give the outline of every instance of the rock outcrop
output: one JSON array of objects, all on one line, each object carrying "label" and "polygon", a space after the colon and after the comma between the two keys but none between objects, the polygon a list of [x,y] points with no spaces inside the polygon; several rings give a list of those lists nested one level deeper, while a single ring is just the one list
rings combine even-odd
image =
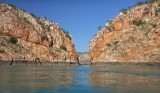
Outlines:
[{"label": "rock outcrop", "polygon": [[16,8],[15,6],[3,4],[0,4],[0,59],[11,59],[9,58],[21,59],[26,58],[24,59],[32,60],[35,58],[39,58],[44,61],[65,61],[63,60],[70,61],[75,61],[77,57],[77,55],[72,38],[68,33],[69,32],[66,32],[57,24],[47,20],[46,18],[37,18],[32,14],[27,13],[22,10]]},{"label": "rock outcrop", "polygon": [[82,52],[78,53],[79,57],[79,61],[82,62],[90,62],[90,57],[88,52]]},{"label": "rock outcrop", "polygon": [[157,3],[149,3],[137,6],[122,12],[116,17],[112,20],[109,21],[104,28],[97,33],[94,39],[90,41],[90,54],[92,62],[111,62],[115,61],[122,62],[160,62],[160,5],[157,1]]}]

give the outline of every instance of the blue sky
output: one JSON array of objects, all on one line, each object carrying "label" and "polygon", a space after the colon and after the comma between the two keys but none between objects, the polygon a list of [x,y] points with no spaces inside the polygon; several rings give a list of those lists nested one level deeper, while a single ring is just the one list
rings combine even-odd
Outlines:
[{"label": "blue sky", "polygon": [[120,9],[135,5],[137,2],[142,1],[146,1],[144,0],[0,0],[0,2],[6,3],[8,4],[12,4],[18,7],[18,8],[26,10],[27,12],[35,14],[36,16],[43,17],[47,17],[48,20],[52,20],[55,23],[57,23],[63,28],[71,34],[74,40],[75,46],[77,51],[80,52],[85,52],[89,51],[89,41],[95,37],[93,36],[97,33],[98,29],[98,26],[104,26],[107,21],[108,20],[112,19],[119,13]]}]

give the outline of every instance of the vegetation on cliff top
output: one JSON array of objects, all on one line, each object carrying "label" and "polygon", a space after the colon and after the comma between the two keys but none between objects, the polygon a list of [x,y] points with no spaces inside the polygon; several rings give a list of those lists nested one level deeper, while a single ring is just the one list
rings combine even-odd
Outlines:
[{"label": "vegetation on cliff top", "polygon": [[15,5],[9,4],[7,4],[13,8],[13,9],[17,10],[17,7]]},{"label": "vegetation on cliff top", "polygon": [[102,30],[102,26],[98,26],[98,29],[99,31]]},{"label": "vegetation on cliff top", "polygon": [[67,39],[68,37],[70,41],[72,38],[69,34],[68,30],[67,32],[65,32]]},{"label": "vegetation on cliff top", "polygon": [[68,31],[64,32],[60,29],[59,30],[60,26],[56,23],[52,23],[54,22],[46,19],[48,18],[40,18],[35,15],[32,13],[28,13],[20,9],[19,9],[15,7],[17,6],[4,4],[0,4],[1,9],[0,10],[4,12],[1,16],[1,20],[0,25],[2,26],[0,29],[0,58],[3,59],[11,57],[14,53],[14,57],[19,58],[23,58],[24,56],[30,60],[37,57],[43,60],[52,61],[59,60],[63,60],[63,55],[66,54],[69,60],[74,61],[77,55],[74,45],[72,41],[72,36],[68,34],[70,33]]},{"label": "vegetation on cliff top", "polygon": [[[158,0],[147,0],[143,2],[137,2],[133,7],[140,6],[141,5],[145,4],[149,4],[150,2],[150,4],[160,1]],[[123,13],[123,14],[127,14],[127,11],[131,9],[132,7],[128,7],[129,8],[124,8],[119,11]]]},{"label": "vegetation on cliff top", "polygon": [[60,30],[62,30],[65,34],[66,37],[70,40],[72,40],[72,38],[69,33],[69,32],[64,29],[65,28],[60,28]]},{"label": "vegetation on cliff top", "polygon": [[[46,24],[42,21],[39,20],[41,19],[34,14],[35,13],[30,13],[31,16],[36,19],[37,23],[42,26],[42,28],[46,29],[47,31],[51,31],[50,27],[45,25]],[[66,35],[67,38],[69,38],[69,40],[72,40],[72,38],[69,33],[70,32],[66,31],[62,28],[60,28]],[[15,5],[9,4],[9,7],[10,5],[13,9],[17,10],[18,9]],[[23,19],[24,21],[25,22],[29,24],[31,24],[28,20],[28,19],[24,17]],[[45,20],[47,20],[47,17],[44,17]],[[49,22],[54,22],[52,20]],[[27,12],[25,10],[22,11]],[[44,37],[44,39],[45,39],[45,38]]]},{"label": "vegetation on cliff top", "polygon": [[[150,63],[145,63],[148,65],[153,65],[152,61],[153,62],[159,62],[159,53],[159,46],[160,42],[159,38],[160,32],[160,19],[159,21],[160,15],[160,1],[158,0],[148,0],[148,2],[138,2],[133,8],[123,9],[122,8],[121,13],[114,18],[112,22],[108,21],[105,27],[102,31],[98,31],[95,38],[90,42],[90,52],[92,60],[92,61],[107,60],[114,60],[126,62],[152,62]],[[105,32],[109,30],[110,28],[112,32],[108,33]]]},{"label": "vegetation on cliff top", "polygon": [[[143,2],[139,2],[137,3],[133,6],[134,7],[139,6],[145,4],[150,4],[160,1],[158,0],[147,0]],[[133,20],[132,23],[137,26],[143,25],[147,22],[140,20]],[[104,27],[109,31],[111,31],[112,25],[112,21],[114,20],[109,20],[107,23],[109,24]],[[126,15],[128,13],[128,9],[129,11],[132,7],[130,7],[126,8],[120,9],[120,13],[121,12]],[[98,29],[99,31],[102,30],[102,26],[98,26]],[[160,11],[160,9],[158,10],[155,11],[158,12]],[[153,27],[156,27],[156,25],[153,25]],[[160,7],[160,4],[157,5]],[[121,16],[120,19],[121,21]],[[96,36],[96,35],[95,34],[95,36]]]},{"label": "vegetation on cliff top", "polygon": [[10,37],[9,40],[10,43],[15,44],[18,42],[17,38],[13,37]]}]

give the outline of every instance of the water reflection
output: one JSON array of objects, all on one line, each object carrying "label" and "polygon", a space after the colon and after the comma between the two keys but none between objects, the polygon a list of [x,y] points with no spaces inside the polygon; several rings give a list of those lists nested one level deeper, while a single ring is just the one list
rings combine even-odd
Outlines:
[{"label": "water reflection", "polygon": [[94,93],[137,93],[159,93],[160,91],[160,68],[148,67],[119,67],[115,66],[101,67],[79,66],[27,66],[1,66],[0,69],[0,93],[77,93],[75,92],[82,93],[87,93],[85,92]]},{"label": "water reflection", "polygon": [[113,90],[113,92],[124,93],[137,93],[135,92],[142,93],[159,93],[160,91],[160,69],[152,68],[142,67],[144,68],[138,67],[112,67],[104,68],[106,67],[103,67],[99,68],[94,68],[92,69],[93,73],[89,75],[90,81],[93,86],[99,86],[108,88],[109,90]]},{"label": "water reflection", "polygon": [[74,76],[73,80],[75,81],[75,85],[85,86],[89,86],[90,82],[89,84],[88,76],[90,69],[90,67],[88,66],[80,66],[75,68],[73,74],[74,72]]},{"label": "water reflection", "polygon": [[1,71],[0,74],[1,74],[0,79],[0,93],[18,93],[29,93],[34,92],[32,93],[38,92],[42,91],[40,90],[46,91],[45,88],[48,88],[52,90],[54,87],[55,89],[58,88],[60,86],[70,85],[73,84],[73,74],[72,69],[74,68],[65,67],[65,69],[58,67],[53,67],[42,66],[44,67],[38,66],[31,66],[27,67],[13,66],[11,67],[1,67],[0,70]]}]

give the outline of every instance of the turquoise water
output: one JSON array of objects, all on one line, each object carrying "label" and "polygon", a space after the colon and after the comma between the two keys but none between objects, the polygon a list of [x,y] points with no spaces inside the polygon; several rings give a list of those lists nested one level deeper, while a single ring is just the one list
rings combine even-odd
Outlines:
[{"label": "turquoise water", "polygon": [[49,66],[33,66],[29,65],[23,66],[14,65],[12,66],[0,66],[0,93],[160,93],[160,67],[139,67],[131,66],[127,67],[119,66],[114,66],[96,67],[92,67],[87,65],[81,66]]}]

